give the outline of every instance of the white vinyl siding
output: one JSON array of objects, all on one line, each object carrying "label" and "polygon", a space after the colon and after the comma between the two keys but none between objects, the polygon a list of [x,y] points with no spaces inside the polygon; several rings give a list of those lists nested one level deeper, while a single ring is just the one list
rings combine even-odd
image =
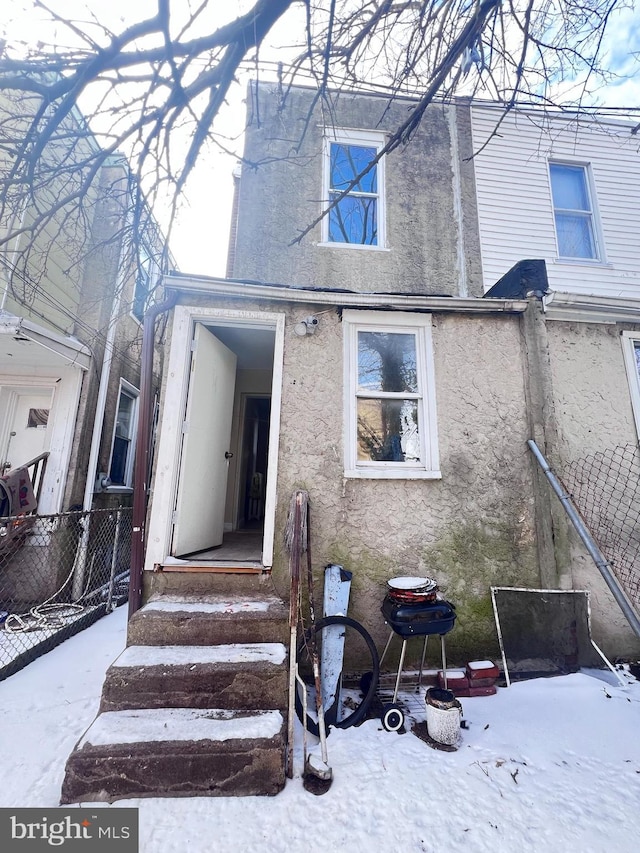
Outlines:
[{"label": "white vinyl siding", "polygon": [[[473,140],[478,206],[484,285],[487,290],[519,261],[530,257],[546,260],[551,289],[556,291],[608,296],[640,298],[640,264],[638,258],[640,239],[640,157],[637,150],[637,139],[630,134],[631,125],[620,123],[597,124],[557,117],[546,121],[540,112],[509,114],[500,125],[495,136],[482,148],[494,131],[501,116],[501,110],[483,105],[473,105],[472,110]],[[589,167],[592,186],[597,189],[597,198],[592,199],[597,208],[596,237],[600,245],[599,259],[558,258],[553,204],[548,168],[549,161]]]}]

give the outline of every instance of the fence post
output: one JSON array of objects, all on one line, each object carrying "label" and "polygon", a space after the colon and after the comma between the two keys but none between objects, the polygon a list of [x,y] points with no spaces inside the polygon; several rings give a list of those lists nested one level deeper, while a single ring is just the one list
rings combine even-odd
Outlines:
[{"label": "fence post", "polygon": [[80,523],[82,530],[76,558],[76,563],[74,573],[72,591],[72,599],[74,602],[81,598],[83,593],[88,549],[88,544],[91,518],[90,513],[83,513]]},{"label": "fence post", "polygon": [[111,562],[111,568],[108,589],[108,594],[106,606],[106,613],[112,612],[113,608],[112,604],[113,596],[114,581],[116,572],[119,546],[122,509],[118,508],[116,516],[116,521]]}]

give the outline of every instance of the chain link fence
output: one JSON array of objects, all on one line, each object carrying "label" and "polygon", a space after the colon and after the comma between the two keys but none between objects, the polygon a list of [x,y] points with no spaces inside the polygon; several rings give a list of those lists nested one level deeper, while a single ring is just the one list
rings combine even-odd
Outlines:
[{"label": "chain link fence", "polygon": [[640,612],[640,451],[634,443],[601,451],[570,463],[562,473],[562,479],[567,491],[572,497],[584,520],[634,607]]},{"label": "chain link fence", "polygon": [[0,680],[14,673],[39,656],[111,611],[128,598],[131,545],[132,508],[124,508],[39,516],[33,515],[0,518]]}]

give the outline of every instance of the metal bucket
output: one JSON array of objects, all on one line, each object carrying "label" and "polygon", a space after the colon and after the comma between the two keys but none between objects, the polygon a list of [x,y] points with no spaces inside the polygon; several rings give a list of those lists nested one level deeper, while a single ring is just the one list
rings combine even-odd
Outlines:
[{"label": "metal bucket", "polygon": [[456,699],[452,691],[440,688],[430,688],[426,693],[426,722],[428,735],[434,741],[445,746],[454,748],[458,745],[460,737],[460,724],[462,713],[461,703]]}]

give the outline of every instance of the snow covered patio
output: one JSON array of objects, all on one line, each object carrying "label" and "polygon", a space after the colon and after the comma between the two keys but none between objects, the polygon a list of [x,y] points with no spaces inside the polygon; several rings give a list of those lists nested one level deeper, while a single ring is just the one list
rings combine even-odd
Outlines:
[{"label": "snow covered patio", "polygon": [[[277,797],[157,799],[119,801],[116,805],[140,807],[140,853],[213,853],[230,850],[301,853],[312,848],[395,851],[515,851],[636,851],[640,823],[640,683],[633,681],[624,692],[604,673],[600,678],[579,674],[518,684],[491,697],[462,699],[467,726],[458,752],[436,752],[411,734],[398,735],[383,731],[378,721],[369,721],[359,728],[332,732],[327,743],[335,780],[328,794],[318,798],[306,792],[298,775]],[[0,729],[2,733],[2,768],[0,772],[0,807],[57,806],[66,758],[95,715],[106,668],[125,646],[126,608],[121,608],[0,684]]]}]

